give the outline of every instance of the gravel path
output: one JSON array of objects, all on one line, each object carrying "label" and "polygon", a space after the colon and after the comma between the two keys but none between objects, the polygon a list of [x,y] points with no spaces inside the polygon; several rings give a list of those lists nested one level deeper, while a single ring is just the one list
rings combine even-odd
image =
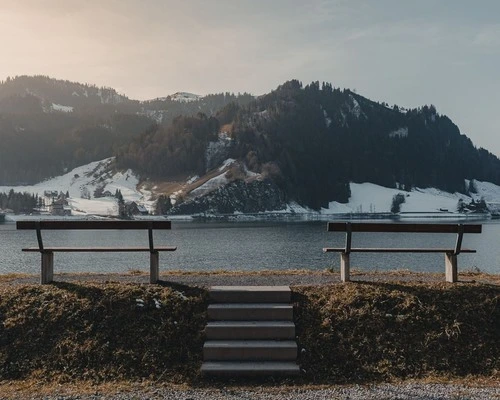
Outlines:
[{"label": "gravel path", "polygon": [[[205,287],[217,285],[320,285],[341,283],[339,273],[319,271],[285,271],[233,272],[219,272],[163,273],[160,278],[165,284],[174,284]],[[432,273],[421,273],[406,271],[390,271],[386,272],[355,272],[351,274],[351,280],[355,282],[421,282],[430,283],[444,282],[444,274]],[[106,282],[149,283],[149,275],[145,274],[56,274],[54,279],[61,282],[88,281]],[[459,274],[459,282],[474,282],[500,285],[500,275],[465,273],[467,274]],[[3,279],[4,284],[15,284],[38,283],[40,278],[34,275]]]},{"label": "gravel path", "polygon": [[152,387],[124,390],[112,393],[104,393],[97,391],[92,394],[80,395],[66,395],[56,391],[52,394],[25,396],[3,397],[0,392],[0,399],[33,399],[56,400],[87,400],[110,399],[124,400],[135,399],[160,399],[193,400],[201,399],[240,400],[260,399],[275,400],[347,399],[354,400],[360,399],[369,400],[443,400],[447,399],[474,400],[491,400],[500,399],[500,387],[471,387],[454,384],[435,384],[409,383],[407,384],[383,384],[364,386],[334,386],[326,388],[314,389],[309,388],[303,389],[295,387],[258,388],[244,389],[235,388],[205,389],[185,389],[159,388]]}]

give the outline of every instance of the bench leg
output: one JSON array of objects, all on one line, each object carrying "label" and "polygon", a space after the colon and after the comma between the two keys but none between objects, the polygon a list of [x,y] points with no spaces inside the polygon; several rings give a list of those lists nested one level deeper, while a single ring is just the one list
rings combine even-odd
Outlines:
[{"label": "bench leg", "polygon": [[49,283],[53,281],[53,262],[54,256],[53,252],[42,252],[41,255],[41,284],[45,284]]},{"label": "bench leg", "polygon": [[445,253],[445,278],[447,282],[451,282],[452,283],[457,282],[458,278],[457,260],[457,256],[452,253]]},{"label": "bench leg", "polygon": [[150,253],[150,283],[157,283],[159,279],[159,251],[155,251]]},{"label": "bench leg", "polygon": [[341,280],[342,282],[346,282],[350,281],[350,254],[342,253],[340,253],[341,259],[340,266]]}]

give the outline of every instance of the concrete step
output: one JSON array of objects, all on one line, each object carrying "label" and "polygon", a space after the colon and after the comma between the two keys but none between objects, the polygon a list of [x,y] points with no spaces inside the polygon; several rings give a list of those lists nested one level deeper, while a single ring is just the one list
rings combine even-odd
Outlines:
[{"label": "concrete step", "polygon": [[222,361],[218,362],[210,361],[202,363],[201,372],[206,375],[227,376],[244,376],[295,375],[299,375],[300,371],[299,366],[294,362],[261,361],[249,362]]},{"label": "concrete step", "polygon": [[212,303],[287,303],[291,302],[291,289],[287,286],[214,286],[210,288],[209,295]]},{"label": "concrete step", "polygon": [[208,316],[209,320],[234,320],[282,320],[293,321],[293,308],[292,304],[278,303],[219,303],[209,305],[208,310]]},{"label": "concrete step", "polygon": [[207,324],[205,331],[207,339],[212,340],[251,340],[270,339],[274,340],[295,339],[295,324],[290,321],[212,321]]},{"label": "concrete step", "polygon": [[258,340],[214,340],[205,342],[203,349],[204,361],[224,361],[228,360],[239,361],[253,361],[257,360],[268,361],[295,361],[297,357],[297,345],[295,341]]}]

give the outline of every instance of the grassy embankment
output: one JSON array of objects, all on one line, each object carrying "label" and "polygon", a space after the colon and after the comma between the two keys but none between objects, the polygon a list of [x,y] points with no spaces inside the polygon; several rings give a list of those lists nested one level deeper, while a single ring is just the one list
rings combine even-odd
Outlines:
[{"label": "grassy embankment", "polygon": [[[198,372],[202,359],[203,332],[206,322],[207,292],[201,288],[176,285],[144,285],[132,283],[63,282],[43,286],[0,283],[0,381],[37,380],[47,382],[89,381],[93,383],[148,380],[169,383],[199,384],[203,381]],[[293,287],[293,294],[301,366],[305,372],[296,381],[300,383],[325,383],[368,382],[417,378],[455,379],[470,376],[498,379],[500,368],[500,286],[475,283],[364,283],[325,286]]]}]

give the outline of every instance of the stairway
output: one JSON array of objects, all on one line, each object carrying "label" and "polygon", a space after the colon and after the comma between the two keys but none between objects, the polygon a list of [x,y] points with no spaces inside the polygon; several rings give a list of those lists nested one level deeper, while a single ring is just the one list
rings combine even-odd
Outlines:
[{"label": "stairway", "polygon": [[255,376],[298,375],[300,371],[296,363],[297,355],[297,345],[295,341],[295,325],[293,321],[293,307],[291,303],[291,289],[286,286],[214,286],[209,291],[211,303],[208,308],[208,315],[209,321],[206,327],[206,340],[203,350],[204,360],[201,370],[204,375],[219,376]]}]

